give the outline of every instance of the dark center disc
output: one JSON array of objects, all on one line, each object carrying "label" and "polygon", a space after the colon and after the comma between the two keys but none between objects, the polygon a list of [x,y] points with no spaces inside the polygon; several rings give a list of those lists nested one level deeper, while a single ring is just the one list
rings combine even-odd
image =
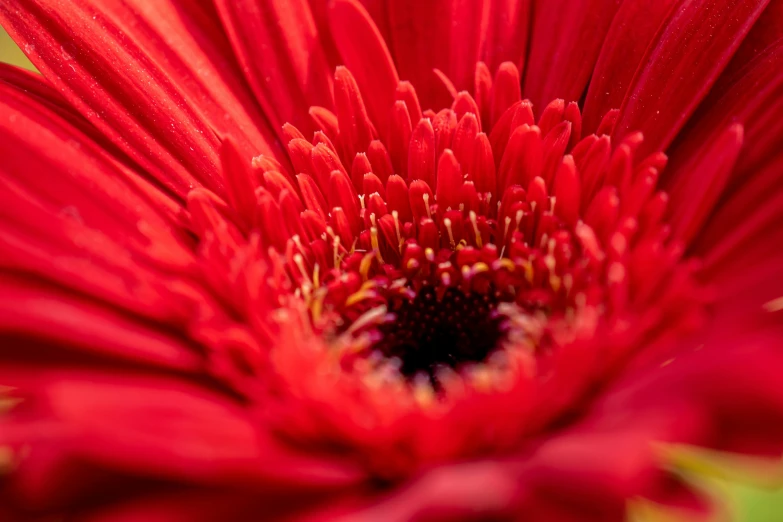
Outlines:
[{"label": "dark center disc", "polygon": [[381,338],[374,347],[388,358],[397,357],[401,362],[400,372],[408,378],[420,373],[428,374],[434,383],[438,366],[448,366],[455,369],[466,363],[478,363],[484,361],[500,344],[504,337],[503,326],[503,316],[496,311],[497,299],[493,293],[465,293],[455,288],[448,288],[439,299],[433,287],[423,287],[414,299],[390,303],[390,311],[397,319],[380,327]]}]

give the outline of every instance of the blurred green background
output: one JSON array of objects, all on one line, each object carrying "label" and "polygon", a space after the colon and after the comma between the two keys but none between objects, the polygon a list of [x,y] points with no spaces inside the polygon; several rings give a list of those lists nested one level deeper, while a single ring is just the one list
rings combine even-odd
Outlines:
[{"label": "blurred green background", "polygon": [[[707,478],[701,475],[694,479],[706,490],[711,491],[725,502],[725,512],[717,518],[715,522],[731,521],[746,522],[783,522],[783,493],[779,489],[769,488],[765,489],[751,486],[745,481],[740,483],[717,477]],[[685,520],[670,511],[665,512],[646,504],[635,504],[631,509],[631,522],[681,522]],[[6,62],[35,71],[34,67],[4,31],[0,28],[0,62]],[[713,466],[705,466],[712,468],[710,475],[727,475],[725,469],[716,473]],[[734,476],[730,472],[727,476]]]},{"label": "blurred green background", "polygon": [[32,70],[36,70],[35,69],[19,48],[14,43],[5,31],[0,28],[0,62],[4,62],[9,63]]}]

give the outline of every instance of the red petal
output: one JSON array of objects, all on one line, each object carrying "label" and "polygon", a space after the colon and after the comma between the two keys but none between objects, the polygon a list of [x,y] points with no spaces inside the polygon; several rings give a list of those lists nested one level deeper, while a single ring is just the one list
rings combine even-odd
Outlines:
[{"label": "red petal", "polygon": [[446,149],[440,157],[438,164],[436,195],[436,199],[441,212],[451,209],[455,210],[459,208],[460,198],[460,191],[463,181],[460,165],[451,150]]},{"label": "red petal", "polygon": [[722,193],[740,151],[743,141],[743,130],[741,125],[735,124],[724,131],[710,146],[700,149],[699,155],[693,157],[686,170],[690,175],[682,175],[675,181],[670,190],[672,214],[670,220],[674,237],[681,240],[686,244],[699,232],[709,214],[713,212],[715,204]]},{"label": "red petal", "polygon": [[[361,228],[361,223],[360,219],[358,197],[349,178],[344,172],[338,171],[333,171],[330,176],[329,191],[329,201],[332,207],[341,207],[345,212],[351,227],[352,232],[354,236],[358,235]],[[350,243],[344,246],[349,247]]]},{"label": "red petal", "polygon": [[770,300],[783,296],[783,287],[777,284],[780,278],[764,276],[763,263],[780,261],[783,239],[777,236],[783,216],[782,184],[779,145],[783,132],[783,99],[780,94],[783,86],[783,75],[780,71],[783,63],[783,42],[779,42],[759,55],[753,62],[720,80],[697,114],[698,121],[673,149],[671,166],[665,171],[668,184],[676,184],[678,180],[693,177],[690,157],[700,157],[717,138],[716,132],[735,121],[743,125],[745,137],[744,144],[736,165],[714,213],[695,240],[691,250],[703,257],[705,264],[704,273],[724,294],[730,285],[742,280],[744,298],[727,299],[726,306],[737,303],[734,315],[745,315]]},{"label": "red petal", "polygon": [[[199,352],[187,341],[111,307],[107,303],[76,295],[42,282],[17,276],[0,275],[0,292],[4,296],[0,303],[0,329],[3,333],[3,349],[0,356],[6,365],[11,361],[45,361],[49,364],[72,364],[84,360],[75,355],[75,351],[133,363],[144,363],[167,368],[197,372],[202,370],[203,362]],[[99,277],[100,273],[93,273],[93,277]]]},{"label": "red petal", "polygon": [[488,66],[490,71],[494,71],[502,63],[508,61],[516,64],[519,70],[523,71],[533,4],[532,0],[490,0],[488,8],[488,22],[482,45],[481,58]]},{"label": "red petal", "polygon": [[421,119],[415,128],[411,138],[408,160],[407,180],[410,182],[418,179],[422,180],[431,186],[434,186],[435,176],[435,135],[433,127],[429,119]]},{"label": "red petal", "polygon": [[399,80],[393,60],[380,33],[365,9],[354,0],[335,0],[331,5],[329,12],[330,27],[338,49],[347,68],[353,72],[361,92],[368,93],[365,103],[376,127],[384,133],[388,126],[388,115],[394,100],[395,91]]},{"label": "red petal", "polygon": [[498,170],[498,183],[500,188],[504,190],[515,184],[525,187],[540,173],[542,160],[541,139],[539,128],[522,125],[515,130],[509,138],[508,145],[502,158]]},{"label": "red petal", "polygon": [[385,202],[386,198],[386,190],[379,178],[374,173],[368,173],[364,175],[362,191],[365,197],[367,198],[371,195],[377,193]]},{"label": "red petal", "polygon": [[286,246],[287,240],[293,235],[292,231],[288,230],[279,204],[271,194],[263,189],[259,189],[257,194],[253,193],[255,201],[252,223],[254,228],[260,231],[262,240],[261,244],[265,247],[273,247],[278,251],[284,251]]},{"label": "red petal", "polygon": [[741,183],[743,178],[752,174],[758,167],[779,152],[778,144],[783,137],[783,103],[780,93],[783,86],[783,42],[779,41],[759,54],[756,59],[731,75],[722,77],[694,117],[695,123],[676,142],[671,153],[672,161],[665,174],[668,180],[681,176],[685,164],[694,151],[711,143],[721,131],[733,122],[741,123],[745,128],[746,144],[740,158],[737,171],[733,174],[734,184]]},{"label": "red petal", "polygon": [[[667,148],[720,74],[769,0],[747,0],[740,2],[723,0],[717,4],[712,1],[683,2],[672,13],[649,48],[642,62],[644,66],[638,70],[628,89],[614,133],[615,137],[622,137],[632,131],[642,131],[645,139],[637,154],[642,155]],[[677,77],[676,83],[669,80]]]},{"label": "red petal", "polygon": [[[410,207],[416,223],[419,223],[422,219],[430,217],[430,207],[434,202],[431,189],[427,183],[420,179],[416,179],[411,182],[408,193],[409,195]],[[436,235],[437,237],[437,228]]]},{"label": "red petal", "polygon": [[394,105],[388,135],[389,153],[396,172],[403,172],[408,163],[408,152],[412,131],[412,120],[407,108],[406,103],[402,101],[397,101]]},{"label": "red petal", "polygon": [[483,129],[490,129],[491,105],[492,76],[487,66],[482,62],[477,62],[474,83],[474,94],[480,113],[480,120]]},{"label": "red petal", "polygon": [[565,102],[561,99],[555,99],[548,103],[541,113],[538,123],[542,136],[546,137],[550,130],[563,121],[565,109]]},{"label": "red petal", "polygon": [[622,3],[615,16],[600,52],[590,84],[582,115],[585,121],[584,127],[587,134],[595,132],[602,117],[611,109],[619,109],[622,104],[635,73],[647,49],[676,0],[638,0]]},{"label": "red petal", "polygon": [[771,0],[742,43],[726,70],[727,75],[734,75],[778,40],[783,32],[783,0]]},{"label": "red petal", "polygon": [[331,107],[332,71],[326,59],[311,10],[306,0],[274,0],[259,2],[252,0],[217,0],[216,5],[239,61],[256,96],[273,128],[277,130],[286,122],[291,122],[308,135],[313,129],[306,110],[312,105]]},{"label": "red petal", "polygon": [[329,137],[322,131],[316,131],[313,136],[313,145],[316,146],[322,144],[333,153],[337,156],[339,154],[337,148]]},{"label": "red petal", "polygon": [[289,123],[285,123],[282,127],[281,131],[283,138],[284,143],[288,143],[294,139],[305,139],[305,136],[294,126]]},{"label": "red petal", "polygon": [[325,220],[327,215],[327,205],[322,193],[314,179],[310,176],[306,174],[299,174],[297,178],[305,207],[316,214],[321,220]]},{"label": "red petal", "polygon": [[458,122],[466,113],[473,113],[477,118],[481,117],[477,103],[469,93],[463,90],[462,92],[458,93],[454,100],[451,109],[455,114]]},{"label": "red petal", "polygon": [[603,178],[606,174],[606,167],[610,159],[611,151],[611,139],[607,136],[602,136],[591,145],[582,159],[575,155],[576,164],[580,173],[582,185],[582,203],[584,207],[593,197],[594,193],[603,185]]},{"label": "red petal", "polygon": [[547,134],[542,144],[543,156],[543,163],[541,175],[550,188],[552,185],[552,181],[562,159],[570,139],[572,126],[571,122],[567,121],[562,121]]},{"label": "red petal", "polygon": [[61,96],[43,76],[5,63],[0,63],[0,82],[31,98],[29,103],[35,102],[57,114],[87,136],[117,157],[121,157],[123,153],[80,114]]},{"label": "red petal", "polygon": [[394,99],[404,101],[409,112],[412,123],[417,123],[422,117],[422,110],[415,89],[411,83],[407,81],[400,81],[397,86]]},{"label": "red petal", "polygon": [[[779,156],[757,171],[754,176],[729,195],[712,216],[692,249],[704,258],[703,276],[718,287],[719,297],[735,316],[758,312],[759,307],[783,297],[783,280],[778,276],[779,268],[783,260],[783,228],[779,227],[783,219],[783,192],[780,188],[783,159]],[[732,294],[745,294],[744,300]],[[774,312],[776,307],[768,308]]]},{"label": "red petal", "polygon": [[[387,206],[383,198],[379,194],[375,193],[371,193],[368,197],[367,209],[370,213],[370,216],[373,216],[379,220],[383,217],[389,214]],[[393,233],[390,237],[394,237]],[[394,228],[392,223],[392,230]]]},{"label": "red petal", "polygon": [[295,171],[298,174],[314,175],[314,170],[312,162],[313,145],[309,142],[303,139],[293,139],[287,144],[289,155]]},{"label": "red petal", "polygon": [[353,244],[355,236],[347,214],[342,207],[332,207],[330,214],[330,225],[332,228],[334,234],[334,238],[337,242],[335,248],[340,249],[349,249]]},{"label": "red petal", "polygon": [[0,167],[0,212],[2,219],[0,249],[5,266],[24,271],[149,316],[168,318],[184,311],[176,308],[183,303],[164,288],[167,283],[166,272],[191,273],[194,267],[192,248],[171,216],[184,210],[134,172],[120,164],[83,134],[49,110],[0,83],[0,112],[6,116],[0,120],[0,154],[4,159]]},{"label": "red petal", "polygon": [[[450,34],[448,45],[439,51],[446,51],[448,58],[447,67],[433,66],[442,69],[454,83],[458,91],[467,90],[473,86],[475,63],[479,60],[480,48],[486,30],[485,19],[486,2],[452,0],[447,7],[446,15]],[[517,38],[524,38],[524,33],[518,34]]]},{"label": "red petal", "polygon": [[367,150],[367,156],[372,166],[372,170],[379,178],[384,183],[394,172],[390,156],[382,142],[378,140],[373,140]]},{"label": "red petal", "polygon": [[342,163],[333,149],[324,144],[320,143],[312,149],[311,158],[318,185],[323,192],[327,192],[327,188],[329,185],[329,180],[332,172],[336,170],[341,171],[347,175]]},{"label": "red petal", "polygon": [[365,153],[358,153],[354,158],[351,171],[351,179],[354,187],[357,191],[361,190],[364,184],[364,176],[368,173],[372,173],[372,167],[370,162]]},{"label": "red petal", "polygon": [[438,0],[431,2],[420,2],[416,0],[401,0],[387,3],[390,30],[390,40],[394,57],[401,77],[412,82],[416,86],[418,94],[424,108],[437,109],[448,104],[450,100],[443,96],[444,92],[434,80],[432,69],[439,69],[453,82],[458,90],[466,90],[472,87],[475,64],[478,60],[483,8],[480,2],[464,2],[453,0]]},{"label": "red petal", "polygon": [[476,117],[473,113],[467,113],[461,119],[455,131],[454,137],[452,141],[452,148],[457,159],[462,167],[466,172],[470,171],[473,164],[474,143],[480,130],[478,121]]},{"label": "red petal", "polygon": [[409,222],[412,218],[412,213],[409,200],[409,194],[408,187],[403,178],[397,175],[393,175],[389,177],[386,188],[388,206],[391,211],[397,211],[402,222]]},{"label": "red petal", "polygon": [[0,5],[0,20],[21,46],[27,50],[36,66],[79,111],[132,158],[182,197],[193,186],[200,183],[220,192],[223,182],[215,174],[218,163],[216,131],[233,134],[247,154],[276,154],[267,126],[244,87],[240,74],[226,58],[228,54],[225,39],[208,8],[194,6],[184,11],[167,2],[98,3],[91,0],[80,0],[63,7],[35,0]]},{"label": "red petal", "polygon": [[[328,19],[329,3],[322,0],[308,0],[315,21],[320,42],[326,56],[329,64],[335,66],[340,63],[340,57],[335,44],[332,32],[331,32]],[[370,12],[374,17],[375,11],[367,5],[368,2],[364,1],[365,6]]]},{"label": "red petal", "polygon": [[368,117],[364,102],[352,73],[347,68],[339,66],[335,73],[335,100],[340,136],[340,142],[346,158],[351,160],[357,152],[366,152],[371,141],[375,138],[371,122]]},{"label": "red petal", "polygon": [[501,117],[508,109],[521,100],[521,89],[519,71],[513,63],[509,62],[504,62],[499,67],[492,84],[491,121],[493,125],[498,122]]},{"label": "red petal", "polygon": [[436,148],[436,156],[438,159],[444,150],[452,147],[452,139],[458,123],[455,113],[450,109],[442,109],[435,117],[432,122],[433,129],[435,134]]},{"label": "red petal", "polygon": [[296,189],[288,177],[279,172],[270,170],[264,172],[262,177],[264,186],[275,198],[279,198],[282,191],[287,190],[293,194],[298,194]]},{"label": "red petal", "polygon": [[317,106],[311,106],[308,112],[322,132],[334,143],[339,143],[339,126],[337,116],[326,108]]},{"label": "red petal", "polygon": [[581,199],[581,195],[580,178],[571,156],[565,156],[555,176],[554,194],[556,198],[555,208],[555,212],[557,216],[570,225],[574,226],[580,217]]},{"label": "red petal", "polygon": [[613,231],[619,216],[620,202],[616,188],[611,186],[604,186],[589,203],[585,212],[584,222],[592,228],[604,244],[608,243],[609,237]]},{"label": "red petal", "polygon": [[621,0],[552,0],[536,3],[528,62],[524,79],[524,92],[538,112],[553,99],[560,98],[571,101],[580,99],[590,77],[613,18],[620,4]]},{"label": "red petal", "polygon": [[[386,0],[360,0],[363,6],[371,16],[386,42],[391,42],[389,24],[389,19],[387,11]],[[322,0],[311,0],[311,3],[323,3]]]},{"label": "red petal", "polygon": [[245,158],[231,140],[225,140],[221,149],[221,161],[227,189],[229,201],[246,224],[252,223],[255,211],[256,203],[255,189],[256,185],[253,174],[250,168],[251,158]]},{"label": "red petal", "polygon": [[[358,475],[348,467],[293,454],[280,447],[261,431],[242,408],[227,398],[184,382],[159,377],[98,375],[86,372],[59,374],[41,372],[36,377],[35,404],[30,404],[29,416],[33,410],[53,427],[65,426],[69,429],[53,429],[47,436],[32,423],[26,431],[24,421],[19,419],[6,440],[15,432],[20,434],[24,442],[38,449],[31,452],[44,468],[48,451],[61,459],[74,458],[97,465],[143,475],[211,485],[242,483],[250,487],[268,487],[269,482],[290,487],[334,487],[355,481]],[[49,482],[42,486],[51,490],[56,490],[55,473],[50,464]],[[10,372],[6,369],[2,374],[5,383]],[[22,474],[15,479],[22,482],[26,477]],[[25,464],[33,468],[33,461]]]},{"label": "red petal", "polygon": [[[661,457],[654,448],[653,442],[666,442],[683,434],[693,434],[697,416],[692,408],[678,404],[645,405],[643,417],[627,406],[602,409],[580,424],[545,440],[526,458],[520,457],[519,475],[517,479],[525,486],[538,493],[521,501],[520,513],[533,514],[534,520],[581,521],[620,521],[625,519],[627,498],[641,497],[655,489],[662,477],[659,469]],[[632,415],[635,421],[631,423],[620,422],[624,415]],[[613,457],[608,459],[604,456],[610,453]]]},{"label": "red petal", "polygon": [[[515,518],[513,508],[517,500],[522,497],[518,483],[512,475],[511,468],[492,461],[478,461],[467,463],[451,464],[428,471],[409,484],[384,497],[369,499],[365,496],[360,496],[347,502],[338,502],[335,506],[321,510],[306,519],[310,522],[327,522],[331,521],[356,522],[366,521],[381,522],[394,522],[416,520],[468,520],[473,519],[502,520]],[[563,520],[549,518],[540,520]]]},{"label": "red petal", "polygon": [[[780,332],[745,332],[728,336],[725,331],[711,335],[696,350],[692,339],[679,344],[664,343],[666,350],[657,351],[663,357],[639,359],[604,392],[585,420],[542,441],[530,454],[520,455],[518,480],[528,489],[538,492],[524,500],[519,512],[527,515],[541,509],[541,520],[583,520],[586,513],[597,514],[608,508],[616,515],[596,515],[596,520],[623,520],[628,497],[657,495],[665,478],[659,472],[662,457],[655,443],[696,444],[732,451],[770,450],[773,463],[779,459],[781,438],[783,434],[783,398],[779,391],[779,376],[783,363],[779,352]],[[614,456],[610,459],[602,458],[608,451]]]},{"label": "red petal", "polygon": [[582,136],[582,126],[583,128],[582,115],[576,102],[570,102],[566,107],[564,114],[564,118],[572,123],[571,137],[568,145],[567,150],[571,150],[578,142]]},{"label": "red petal", "polygon": [[534,117],[531,104],[527,101],[523,101],[515,104],[507,109],[492,127],[489,137],[490,142],[492,146],[493,154],[496,158],[502,158],[506,148],[510,134],[520,125],[534,125]]}]

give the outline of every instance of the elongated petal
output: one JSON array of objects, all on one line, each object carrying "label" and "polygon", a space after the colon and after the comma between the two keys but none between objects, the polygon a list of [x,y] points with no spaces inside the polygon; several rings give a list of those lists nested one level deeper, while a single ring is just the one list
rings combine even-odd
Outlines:
[{"label": "elongated petal", "polygon": [[734,255],[740,246],[747,248],[754,246],[758,248],[772,247],[781,250],[781,244],[773,239],[779,231],[774,225],[783,217],[780,170],[783,165],[783,158],[778,156],[759,168],[752,178],[747,180],[729,195],[725,195],[705,229],[695,242],[694,250],[703,255],[708,263],[728,262],[733,265],[747,256]]},{"label": "elongated petal", "polygon": [[694,155],[688,167],[693,174],[677,180],[670,194],[672,203],[673,213],[670,221],[676,238],[688,244],[701,229],[708,215],[713,212],[715,204],[723,191],[739,154],[743,141],[743,130],[741,125],[735,124],[727,129],[708,147],[701,149],[701,155]]},{"label": "elongated petal", "polygon": [[[779,228],[774,224],[783,219],[783,205],[780,198],[783,182],[780,176],[781,162],[779,144],[783,138],[783,79],[783,42],[778,41],[741,69],[721,79],[694,117],[696,121],[674,145],[671,156],[671,163],[666,172],[665,184],[672,186],[672,192],[690,198],[686,191],[677,189],[699,175],[693,168],[692,158],[702,155],[717,138],[719,130],[734,122],[743,124],[745,137],[743,148],[712,215],[701,233],[693,240],[692,251],[704,258],[706,265],[705,278],[722,280],[721,287],[732,277],[747,271],[747,266],[779,258],[781,241],[773,238]],[[755,292],[758,300],[751,306],[755,309],[767,300],[779,297],[775,293],[783,294],[783,288],[775,289],[772,280],[758,282],[747,286],[749,292]],[[755,275],[762,272],[751,270]]]},{"label": "elongated petal", "polygon": [[364,100],[377,129],[381,129],[385,133],[388,126],[388,116],[394,101],[395,92],[399,79],[393,60],[383,39],[366,10],[354,0],[338,0],[333,3],[329,13],[330,26],[343,61],[347,68],[352,71],[362,93],[373,93]]},{"label": "elongated petal", "polygon": [[[4,421],[2,441],[16,447],[21,443],[33,445],[38,465],[45,467],[72,460],[143,476],[166,477],[193,484],[240,484],[261,489],[265,482],[279,486],[332,488],[355,481],[357,474],[350,467],[290,453],[272,441],[241,407],[229,398],[176,379],[144,375],[109,376],[87,371],[66,372],[42,371],[36,377],[22,371],[15,379],[2,370],[3,379],[18,386],[22,394],[34,400]],[[47,433],[26,420],[36,413],[55,427],[68,426],[67,430],[53,429]],[[55,494],[59,483],[55,480],[39,485],[37,494],[44,497]],[[23,473],[15,478],[20,488],[35,487],[35,477]]]},{"label": "elongated petal", "polygon": [[[308,0],[309,5],[315,22],[321,46],[326,56],[328,63],[332,66],[340,65],[340,56],[335,43],[334,38],[329,26],[328,13],[330,6],[329,2],[325,2],[322,0]],[[375,0],[376,6],[368,5],[368,3],[372,4],[374,2],[362,2],[374,19],[376,10],[373,7],[381,8],[381,2],[385,0]]]},{"label": "elongated petal", "polygon": [[46,360],[48,364],[64,367],[68,364],[97,362],[110,360],[124,364],[148,364],[159,367],[196,372],[204,366],[199,351],[184,340],[111,308],[104,302],[76,296],[60,288],[17,275],[11,275],[0,273],[0,290],[3,296],[0,306],[0,358],[3,364]]},{"label": "elongated petal", "polygon": [[432,71],[439,68],[453,83],[457,90],[466,90],[472,88],[475,65],[479,55],[486,0],[473,2],[457,0],[439,0],[431,2],[419,2],[415,0],[402,0],[387,3],[391,34],[391,47],[401,78],[412,82],[422,103],[422,108],[436,110],[449,104],[449,100],[438,86]]},{"label": "elongated petal", "polygon": [[276,0],[261,2],[250,0],[218,0],[216,4],[235,52],[251,86],[265,114],[276,131],[287,121],[302,129],[307,129],[306,136],[314,130],[306,112],[312,105],[332,108],[331,91],[331,69],[322,48],[314,18],[306,0]]},{"label": "elongated petal", "polygon": [[694,251],[703,256],[704,264],[701,274],[716,290],[715,312],[734,322],[763,313],[769,316],[769,320],[780,322],[779,316],[783,311],[783,280],[780,276],[780,267],[783,263],[783,230],[779,225],[783,220],[783,196],[780,173],[783,168],[783,157],[778,156],[762,166],[732,192],[726,195],[693,246]]},{"label": "elongated petal", "polygon": [[664,149],[668,146],[707,93],[767,4],[769,0],[744,0],[740,2],[723,1],[716,5],[713,1],[681,2],[672,12],[642,60],[644,66],[639,69],[631,83],[614,130],[615,137],[622,137],[630,132],[641,131],[645,138],[640,151],[646,153]]},{"label": "elongated petal", "polygon": [[[96,136],[100,136],[91,125],[77,112],[67,102],[41,75],[6,63],[0,63],[0,82],[8,89],[23,92],[32,99],[30,103],[35,102],[58,114],[73,125],[78,127],[84,132],[92,132]],[[111,142],[104,139],[103,145],[111,146]]]},{"label": "elongated petal", "polygon": [[[20,204],[33,205],[37,211],[59,213],[61,217],[74,217],[77,222],[116,235],[117,240],[128,245],[134,244],[152,258],[162,259],[168,254],[167,262],[186,266],[191,255],[185,248],[175,229],[174,214],[183,208],[131,169],[127,168],[90,139],[80,128],[88,129],[84,121],[75,115],[75,125],[55,113],[57,101],[36,100],[13,85],[0,83],[0,108],[5,116],[0,122],[0,146],[5,159],[0,167],[0,180],[14,188],[3,193],[4,198],[19,198]],[[4,207],[19,219],[24,217],[12,208]],[[147,222],[140,226],[139,219]]]},{"label": "elongated petal", "polygon": [[[232,55],[230,45],[212,5],[208,3],[192,3],[185,9],[179,8],[175,2],[149,2],[142,0],[134,0],[130,2],[117,2],[118,16],[133,16],[138,28],[143,27],[151,41],[145,45],[145,51],[153,57],[176,82],[219,136],[231,136],[245,154],[259,155],[264,154],[281,158],[280,146],[275,141],[275,132],[243,80],[243,76]],[[125,10],[118,10],[126,5]]]},{"label": "elongated petal", "polygon": [[765,49],[773,45],[783,33],[783,0],[770,0],[765,10],[760,16],[742,43],[726,70],[727,74],[732,75],[754,59]]},{"label": "elongated petal", "polygon": [[574,2],[570,0],[555,0],[537,3],[533,22],[529,58],[524,77],[523,90],[525,98],[530,99],[538,114],[552,99],[561,98],[568,102],[580,99],[589,79],[613,17],[621,2],[617,0],[585,0]]},{"label": "elongated petal", "polygon": [[481,51],[481,58],[489,67],[490,72],[493,73],[501,63],[509,61],[517,65],[519,71],[524,71],[524,62],[527,49],[528,36],[530,29],[533,0],[489,0],[487,27],[483,39]]},{"label": "elongated petal", "polygon": [[267,127],[241,83],[240,77],[225,56],[225,39],[209,12],[197,7],[181,13],[165,2],[101,3],[85,0],[57,6],[36,0],[26,0],[0,7],[0,20],[37,66],[71,104],[133,159],[151,172],[174,192],[183,197],[190,187],[201,184],[218,191],[222,190],[222,181],[216,176],[218,133],[235,133],[249,150],[252,141],[255,153],[272,151]]},{"label": "elongated petal", "polygon": [[587,134],[595,131],[604,115],[610,110],[620,107],[636,71],[649,45],[659,30],[675,0],[640,0],[622,3],[614,19],[604,42],[593,73],[583,111],[584,129]]},{"label": "elongated petal", "polygon": [[165,325],[184,325],[199,306],[209,309],[208,298],[198,286],[185,281],[197,272],[192,247],[173,221],[176,205],[158,189],[110,156],[78,129],[47,107],[56,105],[56,99],[46,106],[6,84],[0,85],[0,153],[5,159],[0,167],[0,266],[7,283],[3,295],[16,294],[15,306],[2,310],[3,333],[14,336],[11,347],[30,339],[67,344],[68,349],[171,366],[195,366],[194,353],[187,354],[188,341],[155,331]]},{"label": "elongated petal", "polygon": [[667,178],[674,180],[685,174],[683,164],[688,156],[708,142],[731,122],[741,123],[746,129],[748,139],[737,169],[733,174],[734,187],[743,178],[752,174],[756,167],[779,153],[778,143],[783,135],[783,124],[781,120],[783,109],[780,94],[783,90],[783,42],[778,41],[759,53],[757,57],[743,67],[723,76],[694,116],[695,124],[679,137],[672,148],[670,166],[667,170]]}]

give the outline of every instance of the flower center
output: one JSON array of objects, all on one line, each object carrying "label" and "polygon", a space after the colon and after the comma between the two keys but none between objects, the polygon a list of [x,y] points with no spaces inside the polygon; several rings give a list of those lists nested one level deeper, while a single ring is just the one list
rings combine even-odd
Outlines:
[{"label": "flower center", "polygon": [[377,328],[380,337],[372,346],[387,358],[396,358],[399,362],[399,371],[407,377],[426,374],[437,387],[436,376],[439,368],[446,366],[456,370],[466,363],[479,363],[485,360],[500,344],[504,337],[502,315],[497,310],[497,297],[494,292],[483,293],[473,292],[467,294],[456,288],[439,289],[429,286],[421,288],[413,299],[401,299],[389,304],[389,309],[394,315],[394,320]]},{"label": "flower center", "polygon": [[[370,461],[381,446],[392,453],[407,445],[414,462],[466,454],[466,448],[501,448],[552,422],[630,355],[632,347],[651,343],[657,331],[667,334],[691,327],[699,318],[703,296],[664,220],[667,196],[655,189],[666,156],[635,157],[643,136],[637,133],[612,142],[613,113],[609,113],[594,134],[581,138],[581,117],[577,104],[553,100],[535,119],[531,103],[521,99],[519,75],[513,64],[502,64],[493,80],[483,64],[477,64],[475,95],[455,91],[452,105],[437,112],[421,109],[413,85],[400,81],[391,108],[378,112],[388,102],[371,99],[372,120],[351,72],[339,67],[335,76],[335,113],[317,106],[309,110],[318,129],[310,141],[290,124],[281,130],[293,170],[269,158],[257,157],[248,168],[229,146],[223,150],[230,207],[202,188],[189,195],[189,211],[216,289],[252,327],[253,349],[232,351],[239,334],[228,343],[232,361],[241,355],[241,372],[258,375],[269,392],[259,401],[288,436],[325,438],[364,448]],[[411,433],[428,426],[434,415],[450,429],[438,428],[449,439],[434,445]],[[512,408],[514,418],[494,413]],[[463,429],[468,417],[475,430]]]}]

